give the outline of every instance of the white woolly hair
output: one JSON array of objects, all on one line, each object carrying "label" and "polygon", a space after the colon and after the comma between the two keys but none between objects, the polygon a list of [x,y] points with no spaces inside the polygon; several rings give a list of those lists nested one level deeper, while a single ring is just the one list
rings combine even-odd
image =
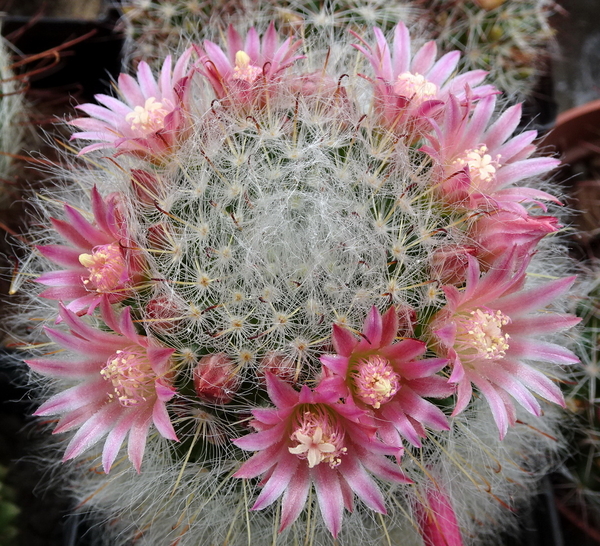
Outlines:
[{"label": "white woolly hair", "polygon": [[[245,456],[231,444],[256,405],[266,403],[258,396],[260,360],[272,353],[281,354],[296,367],[296,378],[310,384],[320,373],[319,355],[331,350],[331,328],[336,323],[359,333],[372,305],[383,312],[393,305],[413,307],[420,316],[428,317],[445,302],[431,265],[432,252],[448,244],[470,244],[465,232],[470,216],[442,207],[434,192],[429,158],[408,143],[375,126],[370,108],[369,85],[356,74],[369,69],[350,45],[355,39],[344,34],[331,44],[328,30],[325,39],[312,36],[298,65],[324,70],[334,85],[328,98],[303,97],[294,91],[293,80],[269,106],[236,116],[220,105],[205,82],[196,76],[190,95],[193,123],[184,143],[161,168],[126,154],[108,160],[100,152],[83,161],[66,159],[64,168],[55,172],[57,186],[38,202],[41,217],[60,216],[63,201],[86,212],[90,189],[95,185],[103,196],[116,191],[124,194],[124,211],[131,239],[138,243],[149,281],[128,300],[143,330],[175,350],[180,383],[187,385],[200,356],[224,351],[234,362],[245,383],[231,404],[219,408],[198,402],[189,392],[181,392],[169,408],[182,443],[173,444],[154,431],[149,436],[141,474],[135,473],[123,452],[108,476],[99,472],[99,447],[88,452],[88,458],[71,464],[69,486],[85,510],[112,523],[105,530],[106,544],[180,545],[333,543],[319,515],[314,493],[297,522],[278,536],[279,502],[260,512],[249,511],[258,488],[257,481],[231,478]],[[402,464],[413,485],[380,484],[389,513],[382,517],[358,503],[354,512],[346,515],[338,544],[421,544],[413,510],[434,482],[452,499],[466,544],[496,541],[496,530],[515,523],[511,508],[518,510],[534,491],[536,481],[560,450],[559,411],[545,404],[541,419],[524,414],[501,442],[486,401],[475,401],[467,411],[452,419],[450,433],[429,433],[422,448],[407,447]],[[567,266],[564,255],[543,244],[530,268],[530,283],[541,282],[546,275],[563,275]],[[129,173],[133,167],[153,172],[159,182],[142,203]],[[56,317],[56,305],[42,303],[33,291],[29,307],[25,306],[20,319],[34,316],[47,324]],[[172,327],[147,313],[150,300],[165,296],[172,306]],[[31,234],[39,245],[59,240],[50,230]],[[48,390],[63,390],[67,384],[63,380],[46,383]],[[33,258],[28,270],[38,272],[49,266]],[[547,373],[558,376],[559,370],[548,367]]]}]

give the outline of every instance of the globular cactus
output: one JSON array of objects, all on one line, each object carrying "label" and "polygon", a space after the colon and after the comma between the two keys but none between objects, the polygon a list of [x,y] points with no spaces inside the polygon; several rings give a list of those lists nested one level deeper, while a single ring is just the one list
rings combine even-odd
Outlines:
[{"label": "globular cactus", "polygon": [[493,539],[535,489],[535,482],[563,446],[558,425],[564,400],[557,382],[578,358],[569,350],[566,331],[580,320],[563,310],[573,280],[559,242],[558,199],[545,177],[559,162],[536,153],[534,130],[512,136],[520,121],[520,105],[497,112],[497,90],[480,69],[456,74],[459,52],[438,56],[433,41],[413,48],[407,27],[333,33],[326,29],[280,37],[273,23],[244,31],[229,28],[224,39],[207,28],[203,40],[165,59],[156,77],[147,63],[139,62],[136,77],[122,73],[117,82],[118,98],[98,94],[97,103],[78,107],[86,116],[70,120],[77,152],[56,174],[64,181],[38,199],[41,228],[27,237],[36,245],[17,275],[29,300],[15,317],[15,326],[28,327],[29,367],[43,403],[35,413],[53,421],[54,433],[68,440],[62,459],[72,461],[69,486],[84,507],[109,519],[109,543],[163,544],[332,543],[464,544]]}]

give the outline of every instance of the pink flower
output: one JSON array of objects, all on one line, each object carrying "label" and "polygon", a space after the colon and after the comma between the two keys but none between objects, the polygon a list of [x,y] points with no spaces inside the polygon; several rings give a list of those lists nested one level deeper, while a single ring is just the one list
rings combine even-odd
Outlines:
[{"label": "pink flower", "polygon": [[460,51],[449,52],[436,61],[437,47],[434,41],[428,42],[411,57],[411,43],[409,33],[404,23],[400,22],[394,30],[393,55],[380,28],[374,28],[376,43],[372,46],[354,32],[351,33],[361,41],[362,45],[352,44],[355,48],[364,54],[370,63],[375,73],[374,90],[378,108],[383,122],[389,128],[402,131],[414,124],[423,129],[427,128],[426,122],[422,122],[423,118],[437,114],[442,106],[448,99],[449,94],[454,94],[461,100],[465,99],[468,90],[475,99],[498,92],[492,85],[479,85],[488,73],[481,70],[471,71],[452,77],[460,57]]},{"label": "pink flower", "polygon": [[123,100],[101,94],[94,96],[102,106],[87,103],[76,107],[91,117],[87,118],[76,118],[69,123],[84,132],[74,133],[71,138],[98,142],[84,147],[79,154],[88,153],[95,150],[111,148],[116,149],[118,153],[130,153],[143,156],[160,156],[175,144],[182,130],[184,123],[183,111],[186,107],[186,97],[191,75],[186,71],[192,51],[191,47],[178,60],[172,73],[170,55],[165,60],[157,83],[148,64],[142,61],[138,66],[136,79],[126,74],[120,74],[118,80],[118,91]]},{"label": "pink flower", "polygon": [[516,254],[514,249],[505,259],[480,278],[480,270],[477,260],[470,256],[465,290],[460,291],[454,286],[444,286],[447,303],[433,318],[429,326],[437,353],[449,358],[453,368],[449,382],[459,385],[457,403],[452,415],[457,415],[465,409],[472,397],[472,385],[476,386],[489,403],[502,439],[505,435],[509,425],[513,426],[516,420],[513,398],[526,410],[536,416],[541,415],[541,406],[532,393],[564,407],[564,401],[560,388],[534,366],[536,361],[564,365],[578,362],[578,358],[569,350],[559,345],[537,339],[541,336],[569,328],[578,323],[580,319],[568,314],[541,312],[549,303],[566,292],[574,281],[574,277],[559,279],[534,288],[520,290],[524,281],[526,262],[521,265],[520,271],[513,273]]},{"label": "pink flower", "polygon": [[90,314],[106,294],[113,303],[127,298],[140,274],[139,257],[128,237],[126,227],[118,209],[118,200],[114,195],[104,200],[94,187],[91,192],[91,198],[94,221],[90,222],[79,212],[68,205],[63,206],[67,220],[50,219],[54,228],[71,245],[44,245],[36,247],[42,255],[65,269],[42,274],[35,281],[50,287],[39,295],[44,298],[70,302],[67,309],[77,312],[87,309]]},{"label": "pink flower", "polygon": [[432,144],[420,148],[434,159],[434,175],[437,180],[435,188],[446,203],[472,210],[479,208],[485,210],[508,210],[523,215],[528,214],[521,203],[534,201],[544,208],[538,201],[551,201],[561,204],[556,198],[545,192],[527,187],[515,187],[514,184],[528,178],[544,174],[556,167],[560,162],[556,159],[548,157],[529,157],[537,149],[532,143],[537,135],[537,131],[528,131],[508,139],[517,127],[521,117],[521,105],[516,105],[508,109],[494,122],[490,124],[496,101],[495,96],[488,96],[478,102],[470,115],[465,115],[459,99],[451,95],[446,104],[443,118],[430,121],[434,129],[425,136]]},{"label": "pink flower", "polygon": [[464,546],[455,512],[447,495],[436,485],[432,485],[432,487],[427,489],[422,502],[416,503],[415,510],[418,524],[425,546]]},{"label": "pink flower", "polygon": [[263,488],[252,509],[258,510],[269,506],[283,494],[280,531],[292,524],[304,508],[310,486],[314,484],[319,505],[325,524],[335,538],[341,527],[344,507],[352,512],[354,493],[369,507],[380,513],[386,513],[383,495],[369,472],[385,480],[403,483],[410,482],[400,469],[387,458],[385,454],[395,454],[396,449],[388,447],[372,438],[373,430],[361,423],[362,411],[352,404],[340,402],[340,394],[329,389],[312,391],[305,385],[299,393],[285,382],[267,372],[266,377],[268,395],[277,408],[258,408],[252,411],[255,419],[252,423],[257,432],[235,440],[235,445],[247,451],[258,451],[233,476],[240,478],[252,478],[264,474]]},{"label": "pink flower", "polygon": [[321,361],[325,367],[346,385],[357,406],[372,413],[380,436],[386,444],[402,448],[402,436],[415,446],[421,447],[420,437],[426,437],[425,426],[438,430],[449,430],[447,420],[443,412],[423,397],[446,398],[454,392],[444,378],[434,375],[448,363],[446,359],[429,359],[415,360],[426,352],[426,345],[421,340],[409,339],[394,343],[399,324],[396,308],[392,307],[382,316],[374,306],[365,321],[361,338],[357,339],[347,330],[334,324],[332,339],[337,355],[322,355]]},{"label": "pink flower", "polygon": [[68,445],[63,460],[73,459],[83,453],[107,435],[102,452],[103,469],[108,473],[127,435],[128,439],[128,455],[136,470],[140,471],[149,428],[153,424],[164,438],[178,440],[166,409],[166,403],[175,395],[169,359],[175,350],[160,345],[147,337],[137,334],[127,306],[118,318],[111,307],[108,298],[103,298],[101,305],[102,320],[111,331],[94,327],[61,305],[61,318],[71,331],[46,328],[47,336],[66,352],[26,361],[32,369],[44,375],[61,378],[78,383],[46,401],[34,414],[40,416],[61,416],[53,433],[59,433],[78,429]]},{"label": "pink flower", "polygon": [[556,232],[560,226],[556,217],[550,216],[534,216],[528,215],[524,216],[510,211],[493,211],[493,212],[481,214],[469,229],[469,236],[474,240],[478,247],[475,255],[478,259],[482,269],[487,270],[489,266],[500,260],[515,247],[516,259],[516,267],[523,261],[528,260],[540,240],[548,234]]},{"label": "pink flower", "polygon": [[303,56],[294,54],[301,44],[301,40],[294,41],[290,36],[281,45],[273,23],[271,23],[261,41],[255,28],[250,28],[244,42],[232,25],[228,27],[226,52],[209,40],[204,40],[204,50],[196,46],[202,66],[199,70],[209,81],[218,99],[227,99],[233,106],[248,105],[257,101],[260,105],[264,99],[264,91],[268,89],[267,85],[281,76],[282,72]]}]

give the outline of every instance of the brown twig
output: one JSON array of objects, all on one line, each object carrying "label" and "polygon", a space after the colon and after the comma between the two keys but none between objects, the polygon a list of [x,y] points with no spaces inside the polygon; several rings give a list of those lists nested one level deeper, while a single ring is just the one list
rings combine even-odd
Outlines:
[{"label": "brown twig", "polygon": [[581,520],[576,513],[565,505],[559,498],[555,496],[555,503],[561,514],[593,540],[600,544],[600,532],[592,527],[586,522]]}]

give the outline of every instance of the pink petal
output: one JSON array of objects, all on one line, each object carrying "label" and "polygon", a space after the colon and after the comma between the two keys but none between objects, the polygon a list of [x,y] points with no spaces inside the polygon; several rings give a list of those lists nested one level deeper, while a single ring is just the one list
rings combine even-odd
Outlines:
[{"label": "pink petal", "polygon": [[349,360],[348,356],[335,355],[322,355],[320,358],[321,363],[332,372],[345,378],[348,370]]},{"label": "pink petal", "polygon": [[355,337],[347,330],[335,324],[333,326],[332,341],[336,353],[342,356],[349,357],[358,343]]},{"label": "pink petal", "polygon": [[394,425],[402,437],[403,437],[416,447],[421,447],[421,441],[419,435],[406,415],[399,405],[392,403],[388,403],[381,412],[383,416],[387,420]]},{"label": "pink petal", "polygon": [[503,144],[517,128],[521,118],[522,110],[522,104],[517,104],[507,109],[486,131],[485,140],[486,144],[490,150],[495,150]]},{"label": "pink petal", "polygon": [[277,455],[281,450],[281,445],[275,445],[260,452],[258,452],[245,462],[242,465],[232,476],[236,478],[244,478],[248,479],[256,477],[264,473],[277,463]]},{"label": "pink petal", "polygon": [[532,130],[524,132],[514,137],[496,150],[495,153],[501,156],[502,163],[507,163],[528,157],[535,149],[535,145],[531,144],[537,136],[537,131]]},{"label": "pink petal", "polygon": [[209,40],[204,40],[204,47],[207,53],[207,57],[203,61],[206,65],[210,61],[223,79],[227,80],[232,72],[232,66],[228,58],[218,46]]},{"label": "pink petal", "polygon": [[74,312],[60,304],[60,315],[65,324],[70,328],[73,333],[93,343],[102,345],[103,349],[115,352],[118,348],[122,347],[123,341],[122,337],[113,333],[106,332],[92,326],[86,322]]},{"label": "pink petal", "polygon": [[57,425],[53,431],[53,434],[56,434],[70,431],[78,427],[87,421],[96,413],[101,409],[104,404],[104,400],[94,404],[90,404],[73,411],[65,415],[59,419]]},{"label": "pink petal", "polygon": [[86,378],[91,374],[98,373],[103,365],[95,360],[88,361],[84,360],[70,360],[55,358],[44,358],[40,359],[29,359],[25,361],[33,370],[39,373],[53,377],[66,377],[75,379],[82,378]]},{"label": "pink petal", "polygon": [[[124,119],[132,110],[135,105],[143,105],[144,103],[143,97],[140,95],[140,101],[130,101],[131,107],[116,98],[107,95],[99,94],[94,96],[96,100],[117,114],[120,118]],[[126,90],[127,85],[123,85],[123,81],[132,81],[139,91],[137,83],[131,76],[121,73],[118,79],[118,87],[120,92],[121,90],[127,99],[128,97]]]},{"label": "pink petal", "polygon": [[40,416],[57,415],[73,411],[78,409],[85,405],[94,403],[100,400],[108,400],[107,389],[107,382],[98,374],[97,378],[72,387],[51,397],[37,409],[34,415]]},{"label": "pink petal", "polygon": [[262,53],[264,61],[273,61],[278,44],[278,37],[272,20],[267,30],[263,37],[262,42]]},{"label": "pink petal", "polygon": [[568,329],[578,324],[581,320],[581,318],[573,315],[553,313],[546,315],[531,315],[515,319],[509,324],[504,327],[503,331],[511,336],[528,336],[540,334],[548,334]]},{"label": "pink petal", "polygon": [[300,461],[298,457],[289,453],[285,453],[287,446],[280,453],[276,463],[275,469],[264,486],[261,492],[251,510],[260,510],[271,504],[278,499],[287,487],[296,471]]},{"label": "pink petal", "polygon": [[171,81],[172,58],[170,54],[165,59],[162,66],[160,74],[158,83],[159,91],[159,96],[167,99],[174,104],[175,102],[175,97],[173,91],[173,87]]},{"label": "pink petal", "polygon": [[65,212],[69,221],[73,228],[89,242],[86,248],[91,248],[99,245],[114,243],[116,238],[113,233],[108,233],[96,228],[81,215],[78,211],[67,205],[65,205]]},{"label": "pink petal", "polygon": [[509,346],[508,355],[512,358],[540,361],[566,365],[578,363],[579,359],[573,352],[559,345],[552,343],[537,340],[513,337],[509,341]]},{"label": "pink petal", "polygon": [[408,387],[421,397],[446,398],[453,394],[455,390],[454,386],[450,384],[446,378],[435,375],[424,378],[412,380],[408,383]]},{"label": "pink petal", "polygon": [[233,440],[233,443],[241,449],[249,451],[259,451],[267,448],[281,441],[285,437],[286,423],[283,422],[278,425],[266,430],[261,431],[256,433],[252,433],[237,439]]},{"label": "pink petal", "polygon": [[179,441],[179,440],[169,417],[165,403],[160,400],[158,400],[153,404],[152,419],[159,433],[165,438],[170,440]]},{"label": "pink petal", "polygon": [[395,307],[391,306],[382,317],[382,330],[380,342],[380,346],[384,347],[391,344],[395,339],[399,325],[398,313]]},{"label": "pink petal", "polygon": [[295,405],[299,398],[299,393],[292,388],[293,387],[269,372],[265,372],[265,379],[270,400],[279,408],[283,408]]},{"label": "pink petal", "polygon": [[471,400],[473,392],[472,390],[471,381],[466,378],[458,382],[457,389],[457,401],[454,409],[451,415],[453,417],[459,415],[468,405]]},{"label": "pink petal", "polygon": [[264,424],[269,425],[275,425],[279,423],[284,420],[287,416],[285,413],[278,409],[272,408],[254,408],[252,411],[253,416],[259,421]]},{"label": "pink petal", "polygon": [[482,368],[481,373],[491,382],[504,390],[514,398],[522,407],[535,416],[541,416],[541,407],[535,398],[518,380],[518,379],[508,372],[502,367],[495,364]]},{"label": "pink petal", "polygon": [[[411,44],[409,32],[404,23],[399,22],[394,31],[393,54],[393,72],[396,76],[409,71],[411,51]],[[391,80],[392,77],[386,79]]]},{"label": "pink petal", "polygon": [[432,359],[434,358],[416,361],[399,363],[394,365],[395,371],[401,375],[403,379],[411,380],[428,377],[441,370],[448,364],[448,359]]},{"label": "pink petal", "polygon": [[91,191],[91,199],[92,209],[96,223],[100,229],[106,233],[117,234],[115,219],[114,218],[114,207],[109,207],[105,201],[102,198],[96,187],[94,186]]},{"label": "pink petal", "polygon": [[282,501],[282,511],[279,532],[281,532],[296,520],[304,508],[310,486],[310,477],[308,469],[302,464],[293,475],[284,493]]},{"label": "pink petal", "polygon": [[318,464],[312,471],[318,502],[324,522],[331,534],[336,538],[341,528],[344,505],[344,500],[338,476],[337,471],[324,464]]},{"label": "pink petal", "polygon": [[45,245],[36,247],[39,252],[45,257],[59,265],[71,268],[82,268],[79,259],[81,252],[76,249],[62,245]]},{"label": "pink petal", "polygon": [[128,442],[128,456],[137,472],[140,473],[141,465],[146,444],[148,431],[152,422],[151,416],[148,411],[140,411],[133,423],[130,430]]},{"label": "pink petal", "polygon": [[[452,51],[442,56],[429,71],[426,76],[429,81],[441,87],[445,81],[449,78],[454,71],[460,59],[460,51]],[[422,73],[414,67],[414,71]]]},{"label": "pink petal", "polygon": [[[498,300],[494,304],[508,316],[515,317],[545,308],[548,304],[568,291],[575,281],[576,277],[574,276],[556,280],[537,287],[506,296]],[[535,321],[535,317],[526,317],[529,321],[530,318]]]},{"label": "pink petal", "polygon": [[[415,54],[411,63],[410,72],[425,75],[429,81],[430,80],[428,72],[430,71],[437,55],[437,44],[433,41],[429,41],[422,46]],[[437,84],[439,82],[432,82]]]},{"label": "pink petal", "polygon": [[[104,122],[104,128],[108,123],[114,127],[117,127],[123,120],[123,116],[107,108],[94,104],[89,103],[76,106],[77,109],[80,110],[95,119]],[[72,125],[87,129],[91,128],[80,125],[81,122],[88,123],[94,119],[89,119],[89,121],[83,121],[89,118],[80,118],[70,121],[71,126]]]},{"label": "pink petal", "polygon": [[501,441],[504,438],[507,432],[509,424],[509,418],[506,406],[503,399],[499,394],[494,386],[490,384],[488,380],[476,373],[471,371],[469,376],[474,385],[480,390],[485,397],[490,407],[495,422],[498,428]]},{"label": "pink petal", "polygon": [[82,267],[80,270],[68,270],[54,271],[42,274],[34,281],[47,286],[64,287],[68,287],[72,290],[77,290],[77,294],[81,295],[82,290],[85,294],[89,293],[82,287],[82,276],[89,276],[89,272]]},{"label": "pink petal", "polygon": [[[175,84],[179,83],[186,75],[187,69],[191,56],[193,52],[193,47],[189,47],[181,56],[176,63],[173,71],[172,82]],[[164,87],[162,90],[164,94]]]},{"label": "pink petal", "polygon": [[113,429],[109,433],[105,442],[102,453],[102,461],[104,472],[108,474],[112,465],[118,454],[124,440],[138,416],[139,412],[134,411],[124,412],[124,413]]},{"label": "pink petal", "polygon": [[394,399],[392,403],[400,405],[405,413],[410,416],[418,422],[436,430],[449,430],[448,422],[444,413],[436,406],[420,397],[408,387],[402,387],[399,393]]},{"label": "pink petal", "polygon": [[176,349],[165,347],[158,347],[150,346],[145,350],[153,370],[158,376],[164,375],[168,371],[170,359]]},{"label": "pink petal", "polygon": [[543,398],[560,406],[565,408],[565,403],[564,398],[560,389],[555,383],[538,370],[520,362],[505,358],[502,362],[502,367],[514,376],[531,390]]},{"label": "pink petal", "polygon": [[153,97],[159,100],[162,98],[156,81],[149,66],[145,61],[141,61],[138,66],[137,73],[137,77],[144,100],[141,104],[145,104],[145,99]]},{"label": "pink petal", "polygon": [[496,186],[500,188],[519,181],[546,173],[556,168],[561,163],[557,159],[546,157],[538,157],[518,161],[501,167],[497,172],[496,179]]},{"label": "pink petal", "polygon": [[105,405],[96,413],[78,430],[69,443],[65,452],[63,459],[64,461],[72,459],[76,457],[94,445],[113,427],[115,422],[119,417],[126,410],[117,403],[109,403]]},{"label": "pink petal", "polygon": [[381,315],[376,307],[373,306],[363,325],[363,337],[359,342],[357,349],[361,350],[380,347],[383,328]]},{"label": "pink petal", "polygon": [[389,82],[394,79],[389,49],[387,42],[383,34],[379,28],[374,28],[373,30],[377,44],[376,50],[375,54],[367,54],[367,57],[371,63],[377,77]]},{"label": "pink petal", "polygon": [[426,353],[427,347],[425,343],[419,340],[413,339],[407,339],[397,343],[380,349],[379,353],[383,356],[393,361],[408,362]]},{"label": "pink petal", "polygon": [[230,55],[230,61],[233,62],[235,61],[235,54],[239,51],[244,51],[249,54],[247,49],[244,44],[244,43],[239,34],[231,24],[227,27],[227,48]]},{"label": "pink petal", "polygon": [[386,514],[385,501],[378,486],[365,470],[355,457],[351,455],[347,455],[342,459],[342,463],[337,468],[350,486],[352,490],[369,508],[382,514]]},{"label": "pink petal", "polygon": [[402,471],[399,466],[393,463],[388,459],[379,455],[374,454],[365,449],[361,449],[356,446],[355,449],[363,466],[372,473],[382,479],[398,483],[403,483],[408,484],[413,483]]},{"label": "pink petal", "polygon": [[[250,28],[247,34],[245,44],[244,50],[248,54],[250,58],[256,62],[260,62],[261,58],[260,47],[260,41],[259,36],[257,32],[254,28]],[[235,52],[231,51],[232,56],[235,56]]]}]

